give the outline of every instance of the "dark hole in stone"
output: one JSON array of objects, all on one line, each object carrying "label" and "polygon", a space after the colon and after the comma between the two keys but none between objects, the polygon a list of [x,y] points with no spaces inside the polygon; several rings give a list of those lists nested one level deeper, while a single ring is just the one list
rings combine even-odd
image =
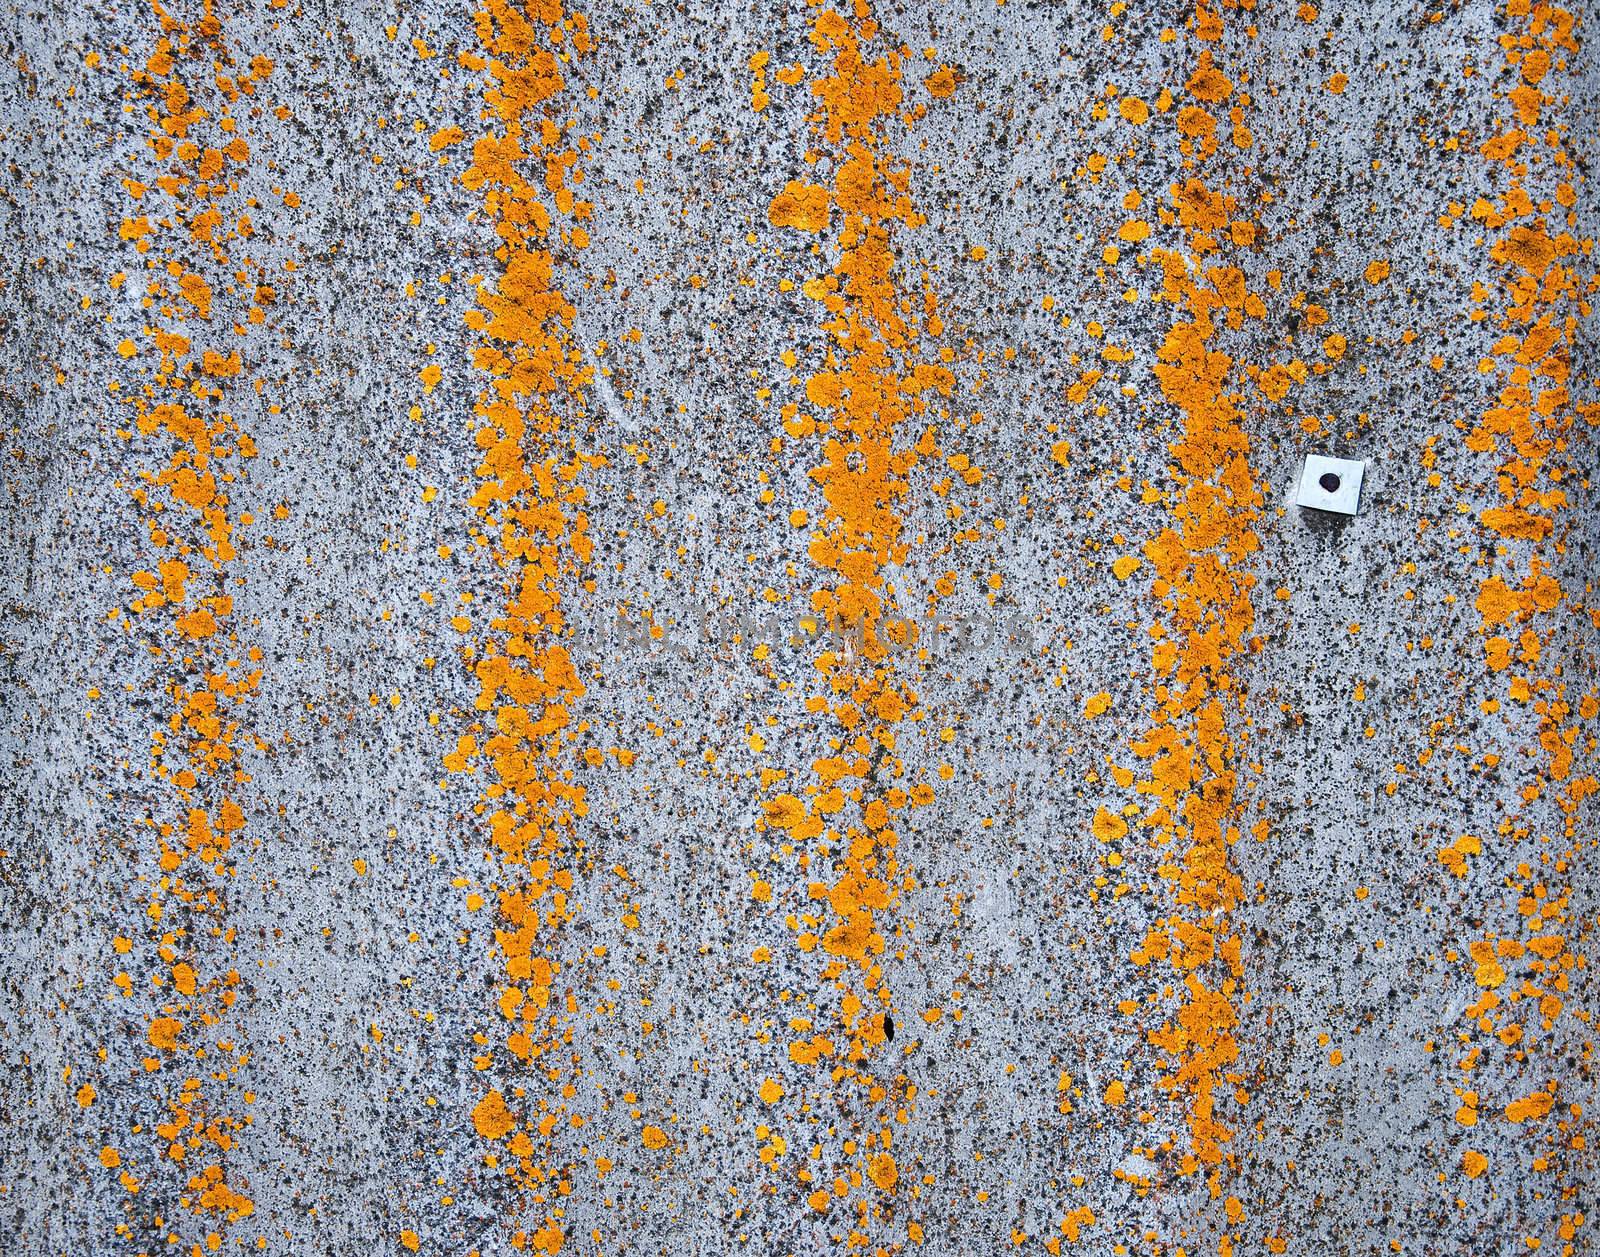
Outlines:
[{"label": "dark hole in stone", "polygon": [[1318,482],[1324,491],[1330,494],[1337,492],[1341,484],[1341,478],[1337,473],[1327,472],[1320,477]]}]

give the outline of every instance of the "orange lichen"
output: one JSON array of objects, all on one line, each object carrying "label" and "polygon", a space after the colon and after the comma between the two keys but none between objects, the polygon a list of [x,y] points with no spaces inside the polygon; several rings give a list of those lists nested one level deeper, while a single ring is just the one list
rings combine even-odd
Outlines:
[{"label": "orange lichen", "polygon": [[771,201],[768,211],[769,222],[776,227],[791,227],[804,231],[816,233],[826,230],[832,203],[828,189],[792,180]]},{"label": "orange lichen", "polygon": [[[489,1048],[476,1061],[482,1071],[533,1065],[552,1082],[562,1079],[561,1051],[575,1005],[559,992],[562,971],[554,935],[571,914],[571,839],[586,810],[585,790],[574,779],[572,708],[585,692],[565,645],[564,588],[592,555],[581,473],[602,460],[581,452],[574,439],[591,375],[573,335],[574,308],[557,286],[550,237],[561,214],[574,223],[568,235],[576,245],[591,205],[576,199],[578,143],[559,119],[565,63],[591,49],[586,20],[551,1],[525,9],[506,0],[482,0],[475,22],[484,53],[486,114],[498,127],[475,140],[462,186],[479,193],[500,242],[498,274],[478,289],[478,305],[465,319],[478,338],[472,364],[487,378],[474,406],[478,485],[471,498],[498,584],[498,609],[464,657],[478,685],[477,720],[444,759],[450,771],[482,774],[484,835],[496,866],[494,947],[502,964],[496,1006],[504,1024],[500,1058]],[[511,1155],[505,1167],[551,1212],[535,1235],[512,1238],[554,1252],[563,1232],[544,1185],[567,1174],[552,1142],[570,1092],[541,1099],[538,1112],[519,1118],[497,1087],[479,1099],[471,1114],[476,1131]]]},{"label": "orange lichen", "polygon": [[658,1126],[651,1124],[646,1124],[641,1131],[641,1140],[645,1147],[652,1150],[659,1150],[668,1146],[669,1139],[665,1131]]},{"label": "orange lichen", "polygon": [[[130,405],[130,427],[120,434],[147,463],[132,494],[144,517],[152,569],[129,572],[128,628],[141,632],[158,667],[165,704],[150,732],[149,774],[165,787],[160,814],[136,822],[149,831],[152,867],[139,875],[151,888],[141,915],[150,930],[143,950],[132,938],[118,937],[114,950],[149,971],[156,1005],[145,1022],[140,1051],[154,1087],[156,1162],[141,1180],[123,1169],[120,1181],[167,1218],[170,1244],[186,1229],[173,1215],[195,1213],[193,1248],[218,1246],[229,1225],[254,1212],[242,1178],[222,1163],[251,1118],[232,1114],[231,1079],[249,1056],[225,1028],[242,983],[228,956],[235,939],[227,918],[233,854],[248,820],[234,794],[249,778],[242,755],[252,741],[241,723],[243,705],[260,684],[262,651],[240,639],[233,605],[239,526],[250,522],[231,499],[256,446],[235,416],[262,388],[245,388],[245,357],[238,340],[259,323],[257,295],[269,289],[260,264],[233,254],[253,229],[236,190],[251,147],[235,130],[274,67],[265,56],[239,62],[208,2],[198,20],[185,24],[156,4],[151,10],[160,33],[146,59],[129,72],[147,132],[149,178],[121,181],[142,212],[124,219],[117,233],[143,267],[144,340],[125,338],[116,346],[117,361],[144,372],[142,383],[117,393]],[[131,1154],[103,1146],[100,1164],[117,1170]],[[122,972],[112,982],[120,997],[131,997],[135,984]]]},{"label": "orange lichen", "polygon": [[516,1126],[515,1119],[505,1102],[503,1094],[498,1090],[491,1090],[474,1107],[471,1114],[474,1126],[480,1135],[489,1140],[499,1140]]},{"label": "orange lichen", "polygon": [[[850,1135],[843,1151],[856,1164],[839,1170],[838,1195],[867,1182],[886,1195],[900,1179],[882,1106],[907,1106],[916,1090],[903,1076],[881,1080],[867,1067],[888,1041],[887,1021],[894,1002],[883,971],[891,913],[910,876],[900,861],[895,812],[933,797],[931,788],[880,785],[906,773],[897,751],[898,729],[919,715],[918,696],[905,676],[887,627],[904,592],[891,585],[885,570],[907,557],[900,510],[916,462],[936,452],[929,426],[936,398],[950,396],[955,379],[948,367],[921,361],[917,342],[940,328],[934,295],[902,289],[894,245],[896,232],[922,225],[909,194],[909,171],[886,149],[886,126],[904,110],[905,50],[894,48],[872,60],[866,48],[881,35],[863,3],[849,16],[821,7],[812,21],[811,44],[826,67],[809,84],[818,106],[813,122],[832,162],[832,181],[824,186],[790,181],[771,201],[770,222],[813,232],[835,228],[832,273],[801,288],[818,305],[828,348],[804,382],[805,420],[790,410],[790,433],[815,433],[821,461],[810,470],[823,507],[803,515],[811,529],[808,554],[824,581],[810,596],[810,612],[851,637],[853,651],[823,650],[815,665],[824,692],[809,700],[810,711],[830,714],[838,727],[832,753],[814,762],[815,782],[800,793],[785,791],[765,801],[763,825],[782,830],[790,842],[817,844],[806,866],[828,878],[808,883],[817,923],[796,939],[801,951],[821,950],[822,978],[834,987],[842,1041],[818,1034],[789,1044],[790,1060],[828,1067],[835,1082],[853,1078],[872,1109],[852,1122],[883,1127]],[[956,90],[957,76],[937,71],[926,83],[936,98]],[[827,1192],[810,1196],[813,1209],[829,1208]]]},{"label": "orange lichen", "polygon": [[[1581,87],[1570,71],[1577,50],[1572,13],[1541,0],[1508,0],[1499,44],[1516,81],[1502,97],[1511,107],[1479,147],[1491,186],[1470,211],[1487,232],[1485,266],[1493,286],[1474,285],[1475,320],[1485,321],[1496,337],[1478,372],[1493,383],[1493,399],[1464,437],[1467,450],[1494,458],[1496,502],[1477,516],[1491,569],[1474,598],[1484,641],[1485,677],[1495,695],[1482,703],[1485,713],[1500,712],[1511,734],[1530,742],[1528,771],[1492,837],[1462,839],[1438,855],[1456,874],[1490,842],[1538,841],[1543,868],[1521,863],[1505,885],[1521,887],[1514,918],[1509,913],[1467,947],[1472,980],[1483,993],[1466,1011],[1474,1026],[1521,1063],[1549,1055],[1549,1036],[1567,1006],[1572,972],[1581,966],[1565,880],[1581,856],[1580,815],[1600,783],[1582,761],[1593,759],[1594,733],[1582,727],[1600,712],[1594,693],[1574,694],[1570,673],[1545,661],[1568,653],[1557,644],[1570,594],[1557,582],[1569,527],[1562,519],[1572,489],[1589,487],[1580,451],[1588,435],[1578,423],[1600,424],[1600,408],[1574,398],[1596,281],[1590,261],[1594,241],[1576,237],[1575,140],[1557,125],[1540,126],[1544,111]],[[1559,1081],[1552,1078],[1541,1088],[1504,1102],[1505,1121],[1532,1125],[1551,1111]],[[1487,1159],[1470,1151],[1462,1164],[1468,1178],[1485,1172]],[[1542,1136],[1532,1135],[1525,1146],[1537,1146],[1544,1169]]]},{"label": "orange lichen", "polygon": [[[1155,1087],[1182,1100],[1189,1139],[1176,1153],[1176,1169],[1183,1174],[1218,1166],[1235,1131],[1217,1112],[1218,1097],[1239,1094],[1237,1026],[1242,972],[1241,941],[1232,920],[1243,890],[1228,855],[1241,830],[1242,688],[1233,675],[1234,660],[1250,648],[1254,620],[1252,559],[1259,546],[1253,527],[1263,505],[1236,383],[1242,370],[1215,343],[1222,333],[1266,312],[1261,299],[1248,291],[1242,271],[1213,256],[1225,243],[1254,240],[1254,231],[1228,231],[1229,223],[1249,223],[1232,197],[1209,188],[1198,170],[1215,150],[1210,116],[1191,104],[1176,116],[1179,149],[1191,157],[1197,172],[1173,188],[1172,207],[1161,218],[1182,228],[1183,248],[1151,250],[1163,278],[1162,297],[1180,311],[1157,351],[1154,370],[1163,398],[1179,415],[1182,429],[1170,448],[1176,489],[1167,495],[1173,519],[1142,547],[1162,613],[1152,632],[1155,706],[1151,726],[1130,744],[1148,774],[1133,787],[1153,804],[1139,825],[1154,834],[1161,854],[1159,873],[1169,886],[1171,913],[1155,923],[1132,958],[1140,966],[1164,961],[1174,981],[1176,1005],[1163,1023],[1144,1032],[1163,1059]],[[1218,105],[1236,92],[1207,47],[1201,49],[1187,89],[1200,103]],[[1118,839],[1128,826],[1101,808],[1092,827],[1102,841]],[[1220,17],[1201,6],[1194,33],[1205,43],[1221,38]],[[1106,1104],[1121,1104],[1122,1082],[1115,1083],[1105,1097]],[[1114,575],[1126,579],[1135,569],[1120,559]]]}]

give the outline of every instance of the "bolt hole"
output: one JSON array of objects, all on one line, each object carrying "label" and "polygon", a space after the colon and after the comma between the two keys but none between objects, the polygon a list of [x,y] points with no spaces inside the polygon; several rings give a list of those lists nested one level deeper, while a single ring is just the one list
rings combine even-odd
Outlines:
[{"label": "bolt hole", "polygon": [[1327,472],[1320,477],[1318,483],[1323,490],[1330,494],[1336,493],[1340,488],[1342,482],[1338,474],[1331,472]]}]

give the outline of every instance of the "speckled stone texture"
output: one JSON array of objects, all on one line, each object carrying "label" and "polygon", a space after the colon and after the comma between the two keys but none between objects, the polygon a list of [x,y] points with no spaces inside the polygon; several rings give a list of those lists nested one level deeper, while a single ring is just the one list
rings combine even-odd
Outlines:
[{"label": "speckled stone texture", "polygon": [[[5,486],[0,785],[0,1252],[9,1257],[200,1252],[502,1254],[533,1250],[554,1217],[567,1253],[1223,1253],[1493,1255],[1590,1251],[1600,1199],[1595,1143],[1596,734],[1594,196],[1597,125],[1593,5],[1553,58],[1525,149],[1498,161],[1481,148],[1514,124],[1522,39],[1546,7],[1471,0],[1221,7],[1216,40],[1186,3],[874,3],[866,56],[903,49],[904,104],[873,123],[880,159],[904,168],[914,220],[889,223],[897,292],[932,297],[942,324],[908,353],[951,370],[952,396],[894,433],[897,449],[937,432],[892,505],[907,549],[875,573],[914,619],[936,603],[943,643],[892,659],[918,703],[894,738],[900,785],[930,781],[934,802],[895,813],[902,888],[874,917],[894,1037],[867,1049],[890,1100],[789,1050],[841,1023],[825,947],[797,946],[807,912],[829,929],[827,857],[803,869],[764,809],[852,736],[810,707],[829,627],[801,628],[813,592],[839,582],[813,558],[823,438],[784,431],[830,338],[805,284],[839,262],[841,210],[820,234],[772,225],[768,207],[790,179],[829,186],[847,148],[818,129],[816,8],[800,3],[587,3],[593,50],[568,62],[548,116],[571,124],[588,244],[553,210],[554,283],[572,304],[570,344],[593,375],[561,438],[597,458],[579,474],[594,556],[557,580],[584,730],[565,760],[588,804],[560,837],[570,915],[545,945],[565,1043],[530,1065],[507,1053],[496,889],[515,881],[489,845],[485,767],[444,766],[481,711],[466,649],[492,635],[505,580],[476,511],[484,335],[465,319],[502,272],[495,206],[461,181],[485,119],[482,31],[463,5],[213,2],[218,32],[185,71],[212,110],[214,62],[273,64],[232,114],[249,148],[217,202],[253,224],[220,258],[162,225],[148,91],[134,80],[164,32],[153,6],[8,0],[0,27],[0,460]],[[1155,374],[1183,302],[1163,297],[1162,249],[1194,266],[1232,265],[1262,308],[1215,332],[1259,504],[1236,562],[1253,618],[1218,668],[1231,742],[1194,781],[1236,774],[1226,861],[1239,889],[1215,933],[1239,947],[1229,987],[1238,1057],[1211,1081],[1225,1148],[1217,1165],[1185,1166],[1197,1096],[1159,1086],[1174,1056],[1152,1039],[1184,1003],[1174,961],[1129,959],[1180,906],[1138,743],[1160,720],[1159,636],[1174,616],[1146,547],[1180,522],[1182,414]],[[134,430],[129,400],[155,378],[146,267],[171,253],[212,285],[216,309],[184,333],[243,355],[217,406],[257,447],[226,488],[238,552],[202,592],[232,596],[222,636],[261,652],[228,791],[246,818],[220,874],[188,863],[222,905],[176,947],[203,975],[237,971],[205,1055],[152,1048],[151,1021],[176,994],[148,909],[164,877],[155,830],[187,807],[150,757],[185,677],[167,611],[129,612],[158,556],[136,491],[168,447]],[[1525,450],[1543,536],[1494,528],[1516,439],[1469,440],[1508,389],[1553,390],[1549,447]],[[1572,243],[1519,273],[1545,284],[1560,343],[1526,357],[1502,240],[1537,221]],[[1366,460],[1361,513],[1345,519],[1293,505],[1303,457],[1315,451]],[[532,1126],[554,1105],[530,1182],[472,1118],[491,1086]],[[1229,78],[1212,156],[1185,155],[1178,126],[1202,52]],[[1216,253],[1195,252],[1172,191],[1192,177],[1237,201]],[[189,1074],[210,1111],[240,1121],[225,1142],[157,1129]],[[1554,579],[1560,598],[1488,624],[1484,582],[1533,575]],[[189,1176],[216,1163],[251,1208],[202,1206]],[[879,1130],[891,1130],[897,1185],[861,1180]],[[149,212],[155,247],[139,255],[121,225]],[[1532,200],[1512,221],[1490,216],[1516,181]],[[196,30],[207,11],[173,0],[170,16]]]}]

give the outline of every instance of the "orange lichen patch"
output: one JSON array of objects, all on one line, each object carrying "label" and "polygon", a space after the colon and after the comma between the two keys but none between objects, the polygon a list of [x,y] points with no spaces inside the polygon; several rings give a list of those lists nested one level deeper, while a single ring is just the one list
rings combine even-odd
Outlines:
[{"label": "orange lichen patch", "polygon": [[[902,1074],[881,1080],[868,1069],[888,1043],[894,998],[883,973],[893,913],[910,875],[900,861],[896,814],[934,797],[928,783],[881,784],[907,774],[896,743],[901,726],[920,717],[919,699],[889,628],[905,593],[890,583],[885,570],[907,558],[901,507],[918,461],[939,454],[931,426],[956,383],[947,365],[923,361],[918,342],[942,330],[936,298],[925,282],[909,289],[899,275],[896,236],[923,224],[909,194],[909,171],[890,152],[885,134],[908,108],[904,84],[906,52],[895,47],[874,58],[869,49],[881,32],[863,3],[848,15],[820,7],[813,19],[809,40],[822,65],[809,83],[828,182],[810,186],[791,181],[775,196],[768,216],[774,225],[832,232],[832,272],[801,287],[819,306],[828,346],[804,379],[805,423],[798,423],[799,401],[788,410],[790,436],[814,435],[818,461],[810,471],[822,509],[807,509],[808,554],[821,579],[807,610],[851,639],[851,651],[824,649],[815,660],[819,689],[807,706],[833,720],[832,752],[814,762],[814,783],[764,800],[762,827],[780,830],[789,843],[817,844],[805,857],[813,913],[795,941],[802,952],[819,954],[843,1036],[814,1034],[809,1020],[788,1048],[790,1060],[831,1070],[830,1091],[847,1078],[857,1084],[867,1106],[854,1112],[836,1170],[837,1195],[868,1187],[892,1193],[901,1171],[888,1150],[888,1112],[908,1113],[917,1090]],[[936,99],[956,91],[959,76],[941,69],[925,82]],[[972,484],[982,475],[957,455],[950,465]],[[813,1208],[828,1208],[827,1192],[811,1196]],[[881,1207],[858,1198],[861,1211]]]},{"label": "orange lichen patch", "polygon": [[[1079,1206],[1067,1211],[1059,1225],[1062,1236],[1070,1244],[1076,1245],[1082,1237],[1084,1228],[1095,1225],[1098,1217],[1089,1206]],[[1060,1254],[1060,1239],[1053,1237],[1045,1245],[1052,1254]]]},{"label": "orange lichen patch", "polygon": [[1501,986],[1508,976],[1497,954],[1493,943],[1485,940],[1472,943],[1469,950],[1475,963],[1474,980],[1480,987],[1491,989]]},{"label": "orange lichen patch", "polygon": [[515,1125],[515,1118],[506,1104],[503,1094],[498,1090],[491,1090],[474,1106],[471,1116],[475,1128],[482,1137],[492,1140],[499,1140],[512,1130]]},{"label": "orange lichen patch", "polygon": [[430,151],[437,152],[462,143],[466,136],[460,127],[451,125],[441,128],[430,138],[429,145]]},{"label": "orange lichen patch", "polygon": [[774,227],[791,227],[804,231],[816,233],[827,229],[831,205],[829,189],[792,180],[772,200],[768,209],[768,220]]},{"label": "orange lichen patch", "polygon": [[[117,289],[142,272],[140,329],[117,345],[114,367],[143,370],[143,378],[112,385],[128,407],[127,427],[119,432],[137,461],[133,499],[143,515],[149,552],[129,574],[126,628],[141,635],[160,676],[161,707],[150,728],[149,774],[159,809],[132,822],[148,834],[148,866],[137,879],[150,887],[140,914],[146,933],[142,946],[131,930],[115,939],[115,954],[147,972],[154,1005],[145,1016],[140,1053],[152,1091],[135,1102],[150,1110],[127,1124],[156,1134],[149,1174],[120,1173],[119,1182],[166,1218],[167,1244],[217,1251],[228,1225],[254,1211],[244,1181],[221,1164],[251,1119],[233,1114],[232,1080],[249,1055],[226,1028],[243,983],[229,956],[236,940],[227,920],[233,853],[248,821],[233,793],[247,779],[242,709],[261,681],[261,650],[242,639],[234,611],[240,524],[250,523],[232,502],[256,447],[236,416],[264,391],[246,370],[257,299],[271,290],[261,264],[233,253],[252,230],[238,176],[252,150],[237,128],[259,112],[250,100],[273,71],[267,58],[239,59],[207,4],[191,24],[152,4],[148,56],[130,59],[131,106],[146,124],[143,177],[126,176],[120,185],[139,209],[115,231],[136,264],[111,279]],[[117,1170],[138,1152],[102,1147],[101,1166]],[[113,982],[127,996],[137,987],[125,970]],[[191,1057],[205,1065],[174,1069]]]},{"label": "orange lichen patch", "polygon": [[1554,1096],[1551,1091],[1537,1090],[1526,1096],[1516,1099],[1506,1105],[1504,1114],[1507,1121],[1517,1124],[1544,1117],[1550,1112],[1554,1104]]},{"label": "orange lichen patch", "polygon": [[645,1147],[655,1151],[667,1147],[670,1141],[665,1131],[656,1125],[645,1125],[641,1132],[641,1141]]},{"label": "orange lichen patch", "polygon": [[153,1018],[147,1028],[147,1039],[152,1046],[165,1050],[174,1050],[177,1046],[177,1039],[182,1030],[182,1023],[175,1018],[162,1016]]},{"label": "orange lichen patch", "polygon": [[1128,825],[1122,818],[1102,807],[1096,811],[1092,824],[1092,830],[1096,838],[1103,842],[1110,842],[1119,840],[1128,834]]},{"label": "orange lichen patch", "polygon": [[1214,64],[1211,50],[1202,50],[1196,67],[1185,87],[1196,99],[1213,104],[1220,103],[1232,96],[1233,84]]},{"label": "orange lichen patch", "polygon": [[[449,771],[472,774],[482,790],[483,837],[498,870],[493,948],[501,963],[496,1007],[503,1035],[474,1059],[479,1070],[518,1070],[536,1063],[540,1076],[559,1085],[562,1075],[554,1053],[569,1037],[575,997],[564,992],[555,934],[572,913],[572,845],[575,826],[587,810],[585,789],[577,782],[572,709],[586,692],[566,648],[563,594],[592,555],[581,472],[604,461],[576,444],[591,374],[572,330],[576,311],[557,285],[549,237],[562,217],[576,246],[592,206],[576,197],[580,142],[557,117],[569,59],[592,50],[586,20],[552,2],[526,9],[507,0],[483,0],[474,17],[484,56],[469,59],[484,74],[484,105],[493,129],[474,140],[462,186],[479,194],[500,241],[498,274],[481,285],[466,322],[477,338],[471,361],[485,382],[473,407],[477,486],[470,499],[496,588],[497,610],[463,654],[477,684],[477,719],[443,759]],[[511,1155],[503,1168],[528,1189],[571,1173],[554,1140],[582,1119],[566,1113],[572,1089],[556,1086],[538,1102],[541,1119],[520,1132],[498,1087],[476,1102],[474,1128]],[[564,1241],[556,1212],[530,1238],[520,1231],[516,1242],[554,1253]],[[440,383],[431,363],[422,373],[425,390]],[[470,635],[474,621],[461,616],[454,627]]]},{"label": "orange lichen patch", "polygon": [[[1240,380],[1252,374],[1268,399],[1280,399],[1296,381],[1292,370],[1243,368],[1216,344],[1223,334],[1267,313],[1263,299],[1248,290],[1243,271],[1218,256],[1221,249],[1246,247],[1257,238],[1251,221],[1232,197],[1207,185],[1202,169],[1215,150],[1215,119],[1201,107],[1229,101],[1236,89],[1207,48],[1200,49],[1186,88],[1196,101],[1176,113],[1177,147],[1194,169],[1159,215],[1162,226],[1180,228],[1182,246],[1151,248],[1165,300],[1178,312],[1157,352],[1153,373],[1182,426],[1169,446],[1176,488],[1164,497],[1171,516],[1142,547],[1161,609],[1152,627],[1153,721],[1129,746],[1145,766],[1143,778],[1129,781],[1148,809],[1139,823],[1156,841],[1171,912],[1153,925],[1131,958],[1137,966],[1166,965],[1172,1001],[1162,1023],[1145,1027],[1145,1039],[1161,1055],[1153,1087],[1180,1100],[1188,1140],[1172,1140],[1174,1168],[1182,1175],[1220,1167],[1235,1130],[1218,1112],[1219,1098],[1242,1101],[1237,1032],[1242,977],[1241,940],[1232,919],[1244,891],[1228,854],[1244,826],[1241,774],[1245,694],[1234,674],[1235,661],[1249,649],[1254,626],[1252,562],[1259,546],[1254,527],[1265,503],[1251,461]],[[1091,825],[1100,841],[1119,841],[1130,828],[1122,818],[1101,807]],[[1203,4],[1197,11],[1195,36],[1208,43],[1221,37],[1220,15]],[[1101,1098],[1112,1108],[1127,1103],[1129,1087],[1118,1079]],[[1112,574],[1126,580],[1138,565],[1118,559]],[[1243,97],[1231,116],[1241,130]]]},{"label": "orange lichen patch", "polygon": [[930,94],[939,99],[946,99],[954,95],[962,80],[955,70],[949,66],[943,66],[924,78],[923,85]]},{"label": "orange lichen patch", "polygon": [[748,59],[747,66],[752,75],[751,94],[751,107],[754,112],[762,112],[770,101],[766,79],[767,68],[770,62],[770,53],[766,50],[759,50]]},{"label": "orange lichen patch", "polygon": [[1437,852],[1438,861],[1459,877],[1464,877],[1468,870],[1468,857],[1479,855],[1482,851],[1482,841],[1474,835],[1466,834],[1458,837],[1453,843]]}]

